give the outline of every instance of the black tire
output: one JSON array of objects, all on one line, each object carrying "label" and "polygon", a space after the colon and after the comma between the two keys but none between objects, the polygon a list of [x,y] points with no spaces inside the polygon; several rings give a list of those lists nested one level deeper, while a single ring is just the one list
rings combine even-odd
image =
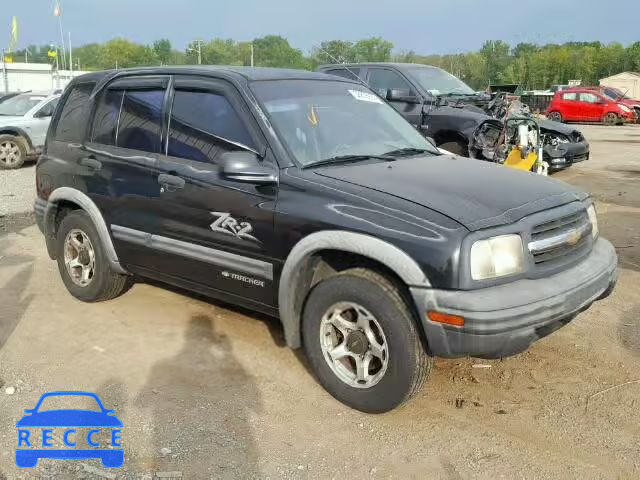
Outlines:
[{"label": "black tire", "polygon": [[[428,377],[432,366],[432,359],[426,353],[417,330],[415,321],[406,302],[394,284],[382,275],[370,270],[358,268],[348,270],[322,281],[311,290],[304,307],[302,322],[303,345],[311,367],[321,384],[333,397],[352,408],[368,413],[383,413],[398,407],[420,390]],[[365,308],[376,318],[387,340],[388,362],[386,371],[377,383],[367,388],[359,388],[352,386],[340,379],[330,366],[322,350],[320,336],[322,318],[329,309],[339,302],[353,302]]]},{"label": "black tire", "polygon": [[[0,169],[16,169],[21,167],[24,163],[27,157],[27,145],[25,141],[22,137],[6,134],[0,135]],[[10,156],[5,157],[2,153],[4,149],[12,149]],[[16,159],[16,152],[18,156]]]},{"label": "black tire", "polygon": [[[95,227],[89,215],[84,210],[73,210],[64,217],[59,226],[56,238],[56,249],[58,268],[64,284],[71,295],[84,302],[96,302],[109,300],[117,297],[127,291],[133,283],[131,277],[111,271],[102,243]],[[90,282],[85,286],[81,286],[75,283],[65,264],[65,243],[68,233],[73,230],[78,230],[85,234],[89,239],[94,252],[95,264]]]},{"label": "black tire", "polygon": [[455,142],[447,142],[437,146],[440,148],[446,150],[456,155],[466,157],[468,156],[468,147],[461,142],[453,141]]},{"label": "black tire", "polygon": [[623,122],[617,114],[610,112],[605,115],[602,122],[608,125],[617,125]]},{"label": "black tire", "polygon": [[554,121],[561,123],[563,122],[563,118],[561,113],[556,111],[549,113],[548,118],[549,120]]}]

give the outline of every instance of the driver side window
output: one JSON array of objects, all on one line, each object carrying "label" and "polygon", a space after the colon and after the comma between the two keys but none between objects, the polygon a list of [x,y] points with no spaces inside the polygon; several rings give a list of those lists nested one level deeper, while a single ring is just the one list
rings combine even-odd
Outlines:
[{"label": "driver side window", "polygon": [[409,95],[413,95],[414,94],[409,83],[399,74],[394,71],[386,69],[375,68],[370,70],[369,77],[369,86],[381,96],[385,98],[388,90],[391,89],[398,90],[402,90]]},{"label": "driver side window", "polygon": [[52,116],[56,106],[59,100],[59,98],[57,98],[52,100],[46,104],[36,112],[36,116],[40,118],[50,117]]}]

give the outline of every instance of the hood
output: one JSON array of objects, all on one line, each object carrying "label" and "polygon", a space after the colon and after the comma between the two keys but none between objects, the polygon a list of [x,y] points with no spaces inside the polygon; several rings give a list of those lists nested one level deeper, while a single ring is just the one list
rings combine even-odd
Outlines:
[{"label": "hood", "polygon": [[558,122],[545,119],[537,119],[539,125],[541,129],[558,133],[568,136],[571,136],[572,133],[579,131],[578,129],[569,125]]},{"label": "hood", "polygon": [[640,107],[640,100],[630,99],[623,99],[616,101],[619,103],[621,103],[628,106],[635,107]]},{"label": "hood", "polygon": [[4,116],[0,115],[0,125],[3,125],[20,123],[24,120],[24,116]]},{"label": "hood", "polygon": [[447,155],[400,159],[392,163],[363,163],[322,168],[314,172],[319,175],[378,191],[424,206],[452,218],[472,231],[513,223],[528,215],[575,201],[585,199],[587,195],[560,181],[483,161]]}]

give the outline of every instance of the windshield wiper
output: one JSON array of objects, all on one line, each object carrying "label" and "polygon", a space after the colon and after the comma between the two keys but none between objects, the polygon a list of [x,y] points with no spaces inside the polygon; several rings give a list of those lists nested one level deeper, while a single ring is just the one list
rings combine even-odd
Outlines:
[{"label": "windshield wiper", "polygon": [[315,167],[325,165],[329,165],[342,163],[355,162],[364,160],[375,159],[387,161],[395,161],[395,158],[390,156],[378,155],[343,155],[339,156],[336,156],[325,159],[309,164],[302,166],[303,169]]},{"label": "windshield wiper", "polygon": [[427,149],[410,147],[401,148],[387,152],[383,155],[391,157],[398,157],[416,155],[427,153],[433,154],[434,152]]}]

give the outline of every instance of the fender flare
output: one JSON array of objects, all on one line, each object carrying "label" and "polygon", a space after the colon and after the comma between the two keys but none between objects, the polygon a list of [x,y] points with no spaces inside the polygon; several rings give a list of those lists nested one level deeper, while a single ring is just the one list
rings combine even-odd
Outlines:
[{"label": "fender flare", "polygon": [[301,267],[306,260],[315,253],[322,250],[338,250],[356,254],[370,258],[383,264],[395,272],[406,285],[414,287],[431,287],[430,283],[426,275],[415,261],[405,252],[393,245],[383,240],[364,234],[346,231],[331,230],[313,233],[300,240],[291,251],[285,262],[279,282],[278,298],[280,319],[283,325],[286,343],[291,348],[300,348],[302,344],[300,326],[301,305],[296,304],[299,297],[292,294],[299,284]]},{"label": "fender flare", "polygon": [[30,152],[34,151],[34,146],[32,141],[30,137],[26,131],[18,127],[12,126],[0,128],[0,134],[7,134],[22,137],[24,140],[29,151]]},{"label": "fender flare", "polygon": [[57,203],[62,200],[74,203],[81,207],[90,217],[98,233],[101,242],[110,265],[113,270],[122,274],[127,274],[126,270],[121,266],[110,235],[108,228],[100,211],[93,201],[84,193],[76,189],[68,187],[59,187],[53,191],[49,197],[46,209],[44,215],[44,227],[46,239],[51,239],[54,228],[55,217],[57,210]]}]

